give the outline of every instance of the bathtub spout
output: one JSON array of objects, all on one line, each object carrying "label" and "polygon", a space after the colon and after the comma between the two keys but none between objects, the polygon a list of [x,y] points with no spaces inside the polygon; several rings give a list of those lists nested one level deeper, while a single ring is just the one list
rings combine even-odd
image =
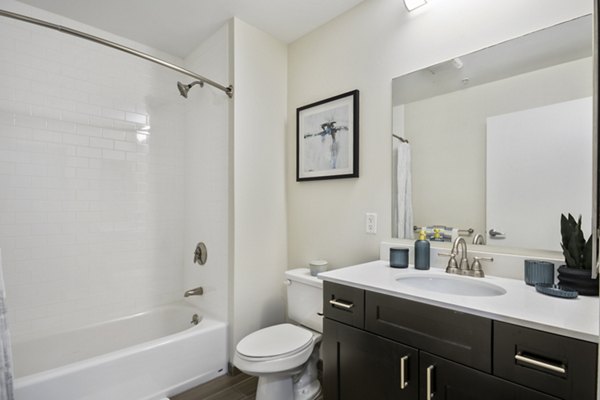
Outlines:
[{"label": "bathtub spout", "polygon": [[202,287],[198,287],[193,289],[188,290],[184,293],[184,297],[187,297],[195,295],[203,295],[203,289]]}]

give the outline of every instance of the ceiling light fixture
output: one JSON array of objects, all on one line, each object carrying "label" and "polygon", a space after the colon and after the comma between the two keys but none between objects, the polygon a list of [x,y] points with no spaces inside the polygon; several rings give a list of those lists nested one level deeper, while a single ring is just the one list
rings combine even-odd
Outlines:
[{"label": "ceiling light fixture", "polygon": [[406,7],[409,12],[414,10],[426,4],[428,2],[425,0],[404,0],[404,3]]}]

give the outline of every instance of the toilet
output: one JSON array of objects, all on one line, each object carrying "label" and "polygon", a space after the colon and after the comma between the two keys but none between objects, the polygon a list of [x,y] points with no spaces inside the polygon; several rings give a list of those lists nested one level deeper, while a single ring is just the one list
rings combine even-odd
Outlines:
[{"label": "toilet", "polygon": [[322,329],[322,282],[319,278],[311,276],[308,267],[285,271],[287,290],[287,302],[288,318],[294,323],[285,323],[261,329],[246,336],[237,345],[233,360],[233,364],[244,373],[258,377],[256,400],[313,400],[321,394],[321,387],[317,377],[317,366]]}]

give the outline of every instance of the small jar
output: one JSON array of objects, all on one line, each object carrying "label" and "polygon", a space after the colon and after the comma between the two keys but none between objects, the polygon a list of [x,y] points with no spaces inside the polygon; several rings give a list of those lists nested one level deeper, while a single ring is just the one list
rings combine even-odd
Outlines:
[{"label": "small jar", "polygon": [[409,248],[405,248],[391,247],[390,250],[390,267],[395,268],[408,268],[409,260]]},{"label": "small jar", "polygon": [[328,266],[328,262],[325,260],[314,260],[309,262],[309,264],[310,274],[313,276],[317,276],[318,273],[324,272],[326,271]]}]

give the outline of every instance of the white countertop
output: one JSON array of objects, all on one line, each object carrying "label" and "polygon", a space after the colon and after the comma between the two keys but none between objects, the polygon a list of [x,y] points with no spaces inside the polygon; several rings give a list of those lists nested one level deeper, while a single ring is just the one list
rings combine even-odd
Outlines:
[{"label": "white countertop", "polygon": [[389,268],[389,261],[378,260],[371,262],[321,273],[317,275],[324,280],[393,296],[417,301],[527,327],[597,343],[599,342],[599,297],[579,296],[575,299],[565,299],[549,296],[536,292],[535,288],[519,280],[488,276],[484,278],[476,278],[451,275],[453,277],[491,283],[502,287],[507,292],[499,296],[468,296],[443,293],[400,285],[396,279],[404,275],[448,276],[443,269],[433,268],[424,271],[416,270],[411,266],[406,269]]}]

